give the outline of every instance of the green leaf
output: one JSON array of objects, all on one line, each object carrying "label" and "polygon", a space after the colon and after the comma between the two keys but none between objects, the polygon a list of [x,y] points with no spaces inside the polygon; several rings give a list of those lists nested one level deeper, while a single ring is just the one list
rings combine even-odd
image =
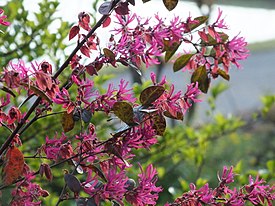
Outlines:
[{"label": "green leaf", "polygon": [[211,94],[213,98],[213,101],[221,94],[226,90],[230,87],[229,86],[223,82],[221,82],[223,81],[219,82],[215,85],[212,87],[211,88]]},{"label": "green leaf", "polygon": [[163,136],[164,133],[166,128],[166,121],[163,115],[159,114],[157,116],[156,114],[153,118],[154,124],[153,122],[153,127],[155,130],[157,135]]},{"label": "green leaf", "polygon": [[275,170],[275,161],[273,160],[269,160],[266,164],[269,171],[269,172],[274,174]]},{"label": "green leaf", "polygon": [[217,74],[223,78],[228,81],[230,80],[230,75],[223,70],[219,69],[218,68]]},{"label": "green leaf", "polygon": [[166,51],[165,56],[165,62],[168,62],[175,53],[181,44],[183,42],[174,42],[173,44],[166,47],[165,50]]},{"label": "green leaf", "polygon": [[173,71],[176,72],[178,71],[188,64],[189,61],[194,54],[185,54],[183,55],[178,58],[177,59],[174,64],[173,67]]},{"label": "green leaf", "polygon": [[160,86],[151,86],[147,88],[142,91],[140,95],[140,101],[143,106],[148,106],[155,101],[162,95],[165,90],[164,87]]},{"label": "green leaf", "polygon": [[234,167],[234,173],[239,174],[241,174],[243,169],[243,163],[241,159],[239,162],[238,160],[238,162]]},{"label": "green leaf", "polygon": [[165,6],[167,9],[167,10],[171,11],[172,10],[177,6],[178,2],[178,0],[163,0],[163,2]]},{"label": "green leaf", "polygon": [[193,30],[204,23],[208,20],[208,16],[198,16],[200,17],[196,17],[194,20],[198,21],[198,23],[192,24],[189,25],[190,32],[191,31]]},{"label": "green leaf", "polygon": [[133,107],[127,102],[116,102],[113,106],[112,110],[117,117],[124,122],[129,125],[135,124],[134,117]]},{"label": "green leaf", "polygon": [[207,74],[206,67],[204,66],[200,66],[202,67],[197,68],[194,72],[191,77],[191,82],[193,83],[198,82],[199,88],[203,93],[207,93],[209,86],[210,81]]}]

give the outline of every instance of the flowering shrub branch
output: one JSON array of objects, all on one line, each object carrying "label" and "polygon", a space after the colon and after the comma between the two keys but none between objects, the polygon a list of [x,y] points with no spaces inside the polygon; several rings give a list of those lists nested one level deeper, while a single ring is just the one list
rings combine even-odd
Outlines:
[{"label": "flowering shrub branch", "polygon": [[249,178],[249,184],[245,185],[239,189],[236,188],[230,189],[228,185],[234,181],[233,167],[228,168],[224,166],[222,176],[218,176],[219,181],[219,185],[215,189],[211,189],[208,184],[206,184],[198,190],[194,184],[190,184],[190,191],[186,192],[180,197],[176,199],[174,203],[169,204],[165,204],[165,206],[173,206],[192,205],[196,205],[200,206],[205,205],[225,205],[240,206],[245,205],[246,202],[250,202],[254,205],[265,205],[266,202],[268,206],[273,205],[275,186],[266,185],[264,180],[258,177],[254,180],[250,175]]},{"label": "flowering shrub branch", "polygon": [[[122,206],[127,202],[132,205],[156,205],[161,188],[157,183],[157,172],[151,163],[145,169],[140,165],[140,173],[135,180],[128,177],[127,171],[131,166],[131,161],[134,157],[133,150],[144,148],[148,149],[158,141],[156,137],[164,135],[166,127],[166,118],[182,120],[192,104],[199,102],[198,95],[207,92],[211,81],[219,76],[229,81],[229,67],[233,64],[239,67],[239,62],[248,56],[245,39],[237,36],[230,40],[225,32],[227,28],[222,17],[220,10],[217,19],[212,25],[204,26],[208,18],[204,16],[195,18],[189,17],[185,21],[176,16],[167,25],[166,20],[157,15],[152,19],[144,19],[135,14],[131,14],[129,8],[135,2],[115,0],[103,3],[99,8],[102,17],[94,26],[90,26],[90,17],[86,12],[79,13],[78,24],[73,26],[69,33],[69,40],[77,39],[77,45],[62,66],[53,75],[52,65],[46,61],[28,66],[20,59],[17,64],[12,62],[3,70],[0,80],[0,85],[5,94],[0,103],[0,123],[11,132],[0,149],[0,154],[3,160],[3,184],[0,189],[13,185],[11,205],[42,205],[42,199],[50,194],[33,180],[38,174],[51,182],[54,178],[51,169],[69,163],[73,168],[70,172],[65,169],[64,178],[65,182],[56,205],[63,201],[74,199],[78,205],[100,205],[101,202],[108,201]],[[106,92],[99,91],[94,85],[92,78],[105,65],[117,66],[122,65],[134,67],[138,72],[144,63],[146,67],[160,63],[157,57],[163,56],[166,62],[173,62],[173,71],[190,71],[192,75],[190,84],[186,85],[186,91],[175,91],[174,85],[167,82],[165,78],[157,83],[155,74],[151,73],[152,84],[141,92],[137,99],[126,81],[122,79],[116,89],[111,83]],[[267,201],[269,205],[274,198],[274,188],[264,185],[262,180],[252,183],[241,190],[229,190],[226,185],[233,181],[232,167],[228,172],[225,167],[219,186],[213,191],[206,185],[198,190],[192,184],[189,192],[184,194],[169,205],[209,204],[220,205],[221,203],[238,205],[246,201],[257,204]],[[45,136],[45,143],[38,148],[36,153],[32,158],[41,160],[40,169],[35,172],[27,165],[23,153],[17,148],[22,145],[20,138],[34,122],[48,116],[62,114],[61,126],[64,132],[57,131],[54,137]],[[91,124],[91,120],[96,113],[102,113],[115,123],[118,118],[122,125],[111,131],[109,139],[103,139],[97,132],[97,125]],[[113,20],[117,25],[112,31],[107,46],[102,48],[99,36],[94,32],[100,27],[107,28]],[[19,106],[11,105],[10,98],[16,94],[23,94],[27,91],[26,100]],[[25,114],[21,108],[35,95],[37,98]],[[69,77],[63,82],[59,77],[67,67],[71,68]],[[165,6],[170,10],[176,6],[177,1],[165,1]],[[195,50],[177,52],[189,43]],[[80,122],[80,129],[74,130],[76,122]],[[3,15],[0,23],[7,26]],[[72,87],[76,88],[76,94],[71,93]],[[77,178],[76,173],[80,174],[82,179]],[[46,163],[45,158],[52,164]]]}]

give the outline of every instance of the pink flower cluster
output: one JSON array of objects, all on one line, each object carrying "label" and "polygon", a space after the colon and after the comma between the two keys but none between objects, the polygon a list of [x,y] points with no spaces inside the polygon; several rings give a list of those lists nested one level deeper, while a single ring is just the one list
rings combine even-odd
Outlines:
[{"label": "pink flower cluster", "polygon": [[[111,31],[111,36],[108,43],[108,48],[104,48],[102,53],[100,50],[100,42],[97,36],[93,35],[82,48],[81,53],[90,58],[90,53],[100,53],[93,62],[85,66],[80,64],[80,68],[86,68],[87,72],[92,75],[97,74],[97,70],[101,68],[103,64],[109,63],[115,67],[119,62],[126,66],[133,65],[140,69],[143,62],[147,67],[160,63],[157,57],[161,56],[175,45],[182,45],[183,49],[183,53],[189,53],[193,55],[188,64],[183,66],[183,70],[187,69],[193,72],[199,67],[203,65],[207,67],[207,71],[214,78],[217,78],[218,72],[222,67],[227,74],[231,63],[235,65],[239,68],[240,66],[239,61],[247,58],[248,54],[247,45],[243,37],[236,36],[230,40],[227,34],[224,32],[227,28],[222,17],[222,12],[220,9],[217,20],[212,24],[195,30],[194,29],[202,24],[203,20],[188,18],[185,22],[178,17],[173,18],[167,25],[166,20],[162,18],[157,14],[152,18],[147,18],[143,19],[136,14],[128,15],[116,15],[111,17],[118,26]],[[78,26],[74,26],[71,31],[73,34],[72,38],[78,34],[78,39],[81,40],[86,36],[82,34],[80,28],[87,30],[92,29],[85,26],[84,19],[88,19],[87,14],[81,13],[82,18]],[[192,45],[194,49],[191,53],[184,50],[187,44]],[[75,62],[71,62],[72,68],[76,66]]]},{"label": "pink flower cluster", "polygon": [[30,169],[25,163],[24,168],[24,173],[25,179],[22,181],[17,183],[16,185],[17,187],[12,190],[12,197],[13,197],[10,204],[12,206],[25,205],[29,205],[33,206],[38,205],[38,206],[42,204],[42,202],[39,198],[45,198],[50,195],[47,191],[41,188],[39,184],[32,182],[35,177],[34,172],[30,170]]},{"label": "pink flower cluster", "polygon": [[158,187],[155,185],[157,180],[157,173],[151,164],[147,167],[145,173],[140,165],[141,172],[138,176],[138,184],[135,180],[128,178],[123,170],[117,172],[117,168],[116,164],[109,161],[110,162],[101,162],[100,167],[101,165],[102,172],[101,176],[104,175],[105,183],[99,180],[98,181],[97,173],[94,177],[90,172],[86,181],[82,183],[84,191],[92,197],[97,205],[98,205],[101,200],[105,200],[107,199],[112,200],[120,204],[120,205],[124,205],[123,200],[125,198],[127,202],[134,206],[138,206],[155,205],[158,198],[158,193],[162,191],[161,187]]},{"label": "pink flower cluster", "polygon": [[234,181],[233,167],[231,166],[230,168],[224,167],[222,175],[219,179],[219,185],[215,189],[211,189],[208,184],[206,184],[198,190],[194,184],[190,184],[190,191],[185,193],[180,197],[175,200],[174,203],[166,204],[164,206],[174,206],[195,205],[199,206],[208,205],[223,206],[221,205],[240,206],[244,206],[248,201],[254,205],[264,205],[267,203],[268,206],[272,206],[272,203],[275,199],[275,186],[266,185],[263,179],[260,180],[257,176],[255,180],[249,175],[249,184],[245,185],[239,189],[236,188],[230,189],[228,185]]}]

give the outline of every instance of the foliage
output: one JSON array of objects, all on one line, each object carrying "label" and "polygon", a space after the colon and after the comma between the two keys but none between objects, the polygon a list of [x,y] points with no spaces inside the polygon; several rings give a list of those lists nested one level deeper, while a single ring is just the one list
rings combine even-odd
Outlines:
[{"label": "foliage", "polygon": [[[220,9],[216,21],[208,26],[204,24],[209,18],[204,16],[194,18],[190,16],[185,21],[176,16],[168,23],[159,15],[155,15],[153,23],[151,18],[142,19],[136,14],[130,14],[130,8],[135,5],[135,1],[107,1],[100,5],[98,11],[103,16],[95,23],[91,23],[91,15],[82,11],[78,16],[78,23],[66,31],[68,23],[61,21],[60,30],[51,35],[47,27],[55,20],[54,15],[58,2],[44,0],[40,5],[41,13],[35,13],[36,21],[28,20],[28,13],[20,2],[12,1],[4,8],[10,15],[13,24],[12,29],[3,36],[0,41],[2,56],[8,56],[0,60],[4,65],[0,80],[1,97],[0,108],[0,117],[1,129],[6,136],[0,149],[3,181],[0,189],[6,191],[11,186],[10,205],[40,205],[46,202],[57,205],[74,201],[78,205],[100,205],[101,203],[119,205],[129,204],[134,205],[156,205],[160,194],[165,188],[157,185],[158,171],[151,163],[160,162],[159,176],[162,181],[170,181],[166,175],[177,166],[183,168],[182,163],[192,160],[199,169],[205,163],[205,148],[225,133],[234,131],[244,123],[237,119],[227,119],[220,115],[216,116],[215,122],[199,128],[184,127],[166,130],[168,119],[182,121],[185,115],[193,104],[202,101],[197,97],[202,93],[207,93],[212,80],[221,77],[228,81],[231,63],[240,68],[239,61],[247,58],[248,52],[244,38],[237,36],[231,38],[224,32],[227,28]],[[190,190],[166,205],[244,205],[247,201],[254,205],[265,204],[271,205],[274,198],[274,186],[267,185],[262,179],[249,177],[249,183],[240,188],[229,189],[228,185],[234,181],[233,167],[225,167],[219,178],[219,185],[212,190],[200,177],[200,170],[194,180],[203,187],[197,190],[195,184],[190,184]],[[102,88],[101,69],[105,66],[117,67],[119,65],[134,67],[138,72],[144,64],[147,67],[160,63],[158,57],[164,55],[166,63],[172,60],[174,73],[180,70],[192,72],[191,83],[186,85],[186,91],[175,91],[174,85],[167,82],[165,78],[158,82],[156,75],[151,73],[151,83],[135,90],[136,97],[127,83],[123,78],[117,87],[110,83],[107,89]],[[67,34],[70,41],[77,41],[76,47],[65,60],[54,58],[67,47],[62,41]],[[106,47],[102,46],[100,37],[95,33],[98,28],[108,29],[112,21],[117,22],[113,29]],[[9,61],[24,56],[28,62],[48,52],[55,62],[56,66],[46,61],[27,63],[23,60]],[[177,7],[177,1],[162,1],[169,11]],[[158,153],[163,150],[166,156],[172,158],[172,165],[166,168],[168,158],[164,159],[158,157]],[[31,131],[38,126],[46,129],[45,134],[37,135]],[[221,86],[212,91],[212,103],[223,89]],[[194,49],[187,53],[180,47],[187,44],[191,45]],[[50,184],[60,192],[55,197],[53,191],[46,191]],[[0,19],[3,26],[10,26],[4,14]],[[272,161],[266,165],[271,170],[275,169]],[[48,117],[53,124],[43,124]],[[144,150],[152,149],[149,158]],[[15,15],[18,10],[22,19]],[[169,151],[178,154],[170,156]],[[50,194],[54,198],[46,199]],[[147,163],[145,167],[139,163]],[[59,60],[64,61],[60,66]],[[184,185],[183,179],[179,184]],[[133,165],[139,166],[136,170]]]},{"label": "foliage", "polygon": [[65,60],[64,50],[67,46],[64,40],[67,37],[69,28],[69,23],[56,17],[55,16],[56,11],[59,4],[57,0],[44,0],[39,3],[39,12],[32,14],[24,7],[24,1],[18,0],[14,0],[8,2],[3,8],[8,15],[8,19],[12,22],[12,27],[0,37],[0,57],[1,55],[0,64],[1,67],[7,66],[10,60],[23,58],[27,61],[31,61],[40,58],[47,53],[47,58],[53,62],[56,66],[60,66],[60,63]]}]

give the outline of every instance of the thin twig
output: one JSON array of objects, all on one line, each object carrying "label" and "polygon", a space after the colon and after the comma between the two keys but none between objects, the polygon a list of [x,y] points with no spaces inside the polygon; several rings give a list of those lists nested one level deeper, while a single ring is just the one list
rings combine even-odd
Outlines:
[{"label": "thin twig", "polygon": [[22,135],[24,131],[28,128],[36,121],[42,118],[43,118],[54,115],[64,113],[64,111],[60,111],[62,112],[57,112],[44,115],[41,116],[37,116],[33,117],[34,118],[30,120],[22,129],[19,133],[21,135]]}]

